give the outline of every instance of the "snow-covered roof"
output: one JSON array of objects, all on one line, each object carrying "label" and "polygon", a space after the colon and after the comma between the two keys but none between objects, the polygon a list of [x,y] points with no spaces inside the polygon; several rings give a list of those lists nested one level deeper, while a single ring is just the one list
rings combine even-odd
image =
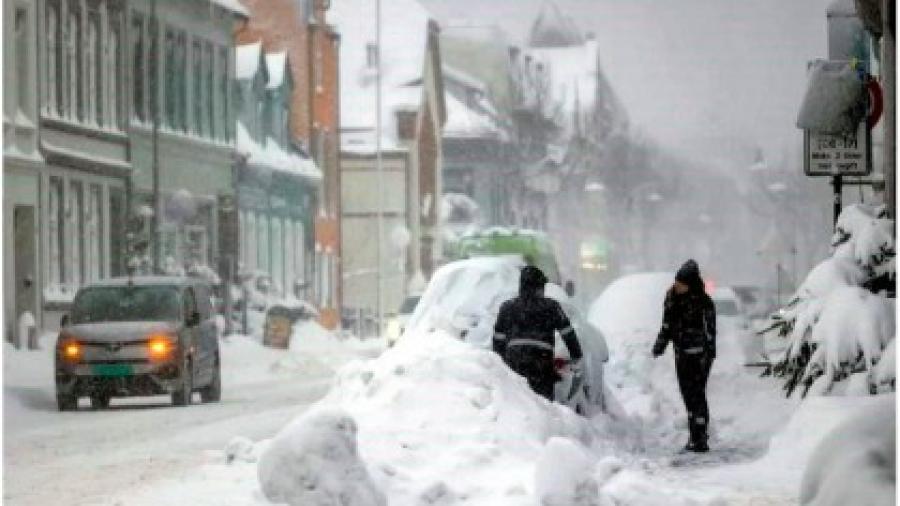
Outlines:
[{"label": "snow-covered roof", "polygon": [[266,66],[269,74],[268,81],[266,85],[266,89],[276,89],[282,86],[286,70],[287,56],[286,52],[282,51],[283,52],[267,53],[265,56]]},{"label": "snow-covered roof", "polygon": [[445,96],[447,108],[447,120],[444,126],[443,137],[454,138],[493,136],[502,136],[503,132],[496,120],[484,112],[473,109],[448,92]]},{"label": "snow-covered roof", "polygon": [[[425,9],[415,0],[393,0],[381,3],[381,16],[382,110],[383,132],[393,141],[396,134],[394,112],[401,109],[417,110],[421,100],[421,87],[409,85],[422,77],[425,63],[429,16]],[[371,0],[343,0],[333,3],[329,13],[330,19],[341,36],[340,80],[341,118],[341,129],[373,129],[376,123],[376,72],[374,66],[369,66],[368,47],[376,43],[376,21],[375,2]]]},{"label": "snow-covered roof", "polygon": [[245,8],[240,2],[239,0],[210,0],[212,4],[217,5],[235,14],[240,15],[244,17],[249,17],[249,13]]},{"label": "snow-covered roof", "polygon": [[259,68],[260,56],[262,48],[260,41],[252,43],[240,45],[235,48],[235,75],[236,79],[241,80],[252,79],[255,75]]},{"label": "snow-covered roof", "polygon": [[533,47],[560,47],[581,45],[584,41],[582,34],[573,20],[561,11],[554,2],[544,2],[542,9],[532,26],[529,37],[529,45]]},{"label": "snow-covered roof", "polygon": [[312,160],[298,155],[287,152],[280,147],[274,139],[267,138],[264,145],[258,144],[250,135],[243,123],[239,121],[236,124],[236,148],[238,152],[247,156],[247,163],[252,165],[263,166],[276,171],[314,179],[321,179],[322,175],[320,170]]},{"label": "snow-covered roof", "polygon": [[482,81],[461,70],[448,65],[443,65],[442,70],[445,80],[452,80],[463,86],[474,90],[483,93],[486,91],[486,86]]}]

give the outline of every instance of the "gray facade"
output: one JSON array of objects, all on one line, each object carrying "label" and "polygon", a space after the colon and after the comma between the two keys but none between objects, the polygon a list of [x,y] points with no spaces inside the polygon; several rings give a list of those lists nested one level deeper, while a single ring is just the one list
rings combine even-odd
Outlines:
[{"label": "gray facade", "polygon": [[[17,320],[26,311],[33,315],[39,327],[54,329],[78,288],[86,282],[125,273],[127,223],[152,190],[153,148],[151,96],[158,102],[161,119],[173,119],[171,124],[160,123],[157,161],[164,196],[179,195],[175,206],[164,197],[162,228],[166,233],[164,246],[181,264],[193,259],[215,266],[219,200],[232,194],[233,113],[230,98],[234,70],[230,67],[235,12],[210,1],[156,2],[157,21],[152,21],[153,4],[147,0],[16,0],[3,2],[4,103],[3,232],[5,243],[17,245],[12,254],[4,255],[4,333],[14,338]],[[158,75],[161,86],[153,87],[152,71],[164,72],[175,59],[184,66],[175,87],[165,85],[165,74]],[[180,123],[163,113],[184,111]]]}]

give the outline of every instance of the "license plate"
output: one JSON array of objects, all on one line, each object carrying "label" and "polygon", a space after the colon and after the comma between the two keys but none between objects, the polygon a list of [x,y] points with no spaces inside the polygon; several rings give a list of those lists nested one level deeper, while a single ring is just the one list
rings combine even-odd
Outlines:
[{"label": "license plate", "polygon": [[97,376],[114,377],[128,376],[133,373],[131,364],[99,364],[92,366],[92,373]]}]

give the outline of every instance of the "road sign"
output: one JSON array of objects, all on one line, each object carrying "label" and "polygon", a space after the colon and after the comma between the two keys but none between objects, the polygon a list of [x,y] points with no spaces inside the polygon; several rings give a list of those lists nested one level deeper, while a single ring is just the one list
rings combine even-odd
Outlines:
[{"label": "road sign", "polygon": [[804,131],[804,170],[807,176],[865,176],[870,174],[872,170],[871,151],[871,134],[865,120],[859,124],[856,132],[844,134],[828,134]]}]

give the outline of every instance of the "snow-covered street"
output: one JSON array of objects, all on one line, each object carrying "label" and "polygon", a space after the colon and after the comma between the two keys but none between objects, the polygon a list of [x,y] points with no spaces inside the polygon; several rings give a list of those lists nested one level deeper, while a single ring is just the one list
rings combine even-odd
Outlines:
[{"label": "snow-covered street", "polygon": [[223,357],[223,397],[221,403],[201,404],[196,396],[192,407],[173,408],[167,397],[115,399],[107,411],[91,411],[83,399],[79,412],[57,413],[54,396],[51,348],[54,336],[46,335],[42,342],[44,350],[32,352],[16,351],[7,344],[4,371],[4,502],[8,504],[35,505],[52,504],[95,504],[114,499],[120,494],[167,479],[188,480],[195,476],[201,466],[215,459],[233,437],[242,436],[255,440],[266,438],[321,397],[328,389],[335,367],[353,358],[379,353],[378,344],[362,343],[354,348],[333,341],[326,347],[319,341],[287,351],[267,349],[244,336],[234,336],[221,342]]}]

